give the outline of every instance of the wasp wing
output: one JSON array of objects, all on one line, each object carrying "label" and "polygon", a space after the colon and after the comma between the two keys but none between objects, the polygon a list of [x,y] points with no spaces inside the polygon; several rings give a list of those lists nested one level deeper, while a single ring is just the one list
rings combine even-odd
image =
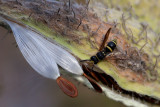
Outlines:
[{"label": "wasp wing", "polygon": [[13,32],[17,43],[20,50],[27,61],[32,67],[37,72],[45,77],[53,79],[57,79],[60,76],[58,67],[55,61],[50,59],[51,55],[51,54],[48,53],[50,52],[42,45],[46,45],[40,43],[37,37],[39,37],[37,33],[33,32],[33,31],[26,28],[22,27],[19,25],[15,23],[8,21],[5,20],[10,26]]},{"label": "wasp wing", "polygon": [[99,51],[102,51],[105,46],[106,42],[108,39],[111,29],[110,27],[109,29],[106,33],[104,37],[103,41],[99,49]]}]

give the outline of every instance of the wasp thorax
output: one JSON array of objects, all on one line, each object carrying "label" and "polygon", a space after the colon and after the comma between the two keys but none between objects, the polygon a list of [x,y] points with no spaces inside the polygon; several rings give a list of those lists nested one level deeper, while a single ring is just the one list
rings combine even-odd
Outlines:
[{"label": "wasp thorax", "polygon": [[101,51],[96,54],[99,60],[100,58],[100,60],[105,59],[103,58],[107,55],[103,52]]},{"label": "wasp thorax", "polygon": [[95,63],[93,64],[97,64],[99,61],[97,57],[95,56],[93,56],[89,59]]}]

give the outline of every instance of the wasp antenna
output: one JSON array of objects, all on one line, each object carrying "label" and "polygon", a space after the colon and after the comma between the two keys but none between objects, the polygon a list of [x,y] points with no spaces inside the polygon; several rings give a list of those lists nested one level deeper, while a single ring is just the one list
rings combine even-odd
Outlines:
[{"label": "wasp antenna", "polygon": [[102,89],[94,80],[89,77],[84,73],[83,72],[83,76],[85,76],[91,84],[96,91],[100,93],[102,93]]},{"label": "wasp antenna", "polygon": [[59,86],[64,93],[69,96],[74,98],[74,97],[78,96],[78,91],[75,85],[66,79],[60,76],[60,77],[57,78],[56,81]]}]

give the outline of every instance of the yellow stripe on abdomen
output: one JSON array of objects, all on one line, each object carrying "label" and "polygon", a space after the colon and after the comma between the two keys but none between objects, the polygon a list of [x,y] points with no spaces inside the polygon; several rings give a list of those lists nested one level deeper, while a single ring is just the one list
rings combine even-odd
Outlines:
[{"label": "yellow stripe on abdomen", "polygon": [[112,49],[108,46],[105,47],[108,48],[112,53]]}]

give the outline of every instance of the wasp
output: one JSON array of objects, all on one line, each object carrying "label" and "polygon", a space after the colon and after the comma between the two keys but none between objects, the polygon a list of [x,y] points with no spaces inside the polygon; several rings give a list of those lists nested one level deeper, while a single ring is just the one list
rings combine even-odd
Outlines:
[{"label": "wasp", "polygon": [[99,53],[98,51],[97,54],[93,56],[91,56],[89,60],[81,60],[81,62],[86,61],[90,61],[94,63],[95,64],[96,64],[102,60],[108,55],[112,52],[114,52],[112,51],[116,48],[117,44],[117,40],[115,39],[109,42],[108,43],[106,47],[105,48],[105,44],[108,39],[111,29],[110,27],[109,29],[106,33],[103,41],[99,49]]},{"label": "wasp", "polygon": [[[105,48],[106,41],[107,41],[110,34],[112,28],[109,28],[105,35],[102,43],[100,47],[98,53],[97,51],[96,55],[91,56],[90,59],[85,60],[81,60],[81,62],[88,61],[90,61],[94,64],[92,68],[92,71],[94,66],[96,64],[100,62],[102,60],[108,55],[112,52],[113,52],[117,45],[117,39],[114,39],[109,42],[108,43],[106,47]],[[91,74],[94,79],[98,81],[99,81],[99,80],[94,73],[91,72],[91,70],[87,70],[89,74]],[[83,67],[85,69],[87,69],[87,66],[86,68],[84,64]]]}]

